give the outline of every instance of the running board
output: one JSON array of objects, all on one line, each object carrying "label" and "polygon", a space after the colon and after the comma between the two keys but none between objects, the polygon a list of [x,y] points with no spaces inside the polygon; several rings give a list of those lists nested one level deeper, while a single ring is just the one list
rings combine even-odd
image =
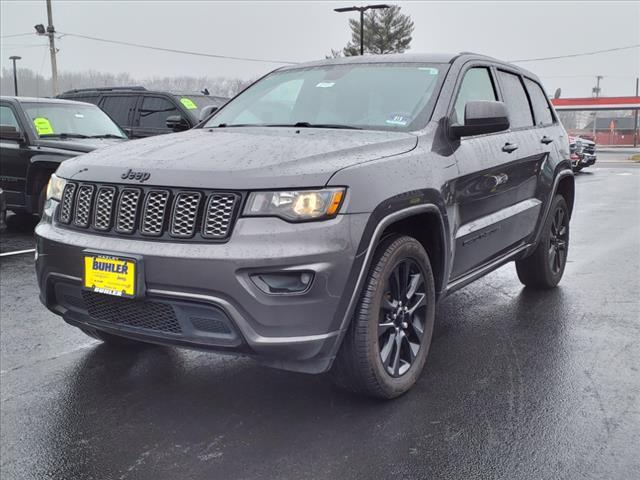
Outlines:
[{"label": "running board", "polygon": [[533,244],[524,244],[508,252],[504,255],[476,269],[471,272],[460,277],[451,282],[447,285],[444,297],[465,286],[492,271],[502,266],[512,260],[519,254],[531,247]]}]

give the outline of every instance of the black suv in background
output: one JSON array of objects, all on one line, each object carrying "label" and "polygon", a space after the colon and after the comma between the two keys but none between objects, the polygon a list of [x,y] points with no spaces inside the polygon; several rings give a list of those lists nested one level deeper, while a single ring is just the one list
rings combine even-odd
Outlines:
[{"label": "black suv in background", "polygon": [[16,212],[39,213],[44,202],[46,186],[51,175],[63,160],[126,140],[126,135],[105,113],[95,106],[79,102],[53,99],[2,96],[0,100],[0,188],[3,192],[5,207]]},{"label": "black suv in background", "polygon": [[223,105],[228,99],[223,97],[207,95],[200,93],[174,93],[149,90],[140,86],[134,87],[115,87],[76,89],[59,94],[58,98],[69,99],[96,104],[107,113],[132,138],[141,138],[180,131],[190,129]]},{"label": "black suv in background", "polygon": [[131,142],[64,163],[53,176],[42,220],[36,228],[36,266],[43,304],[66,321],[106,343],[135,345],[145,342],[251,355],[266,365],[307,373],[330,372],[338,384],[371,395],[390,399],[407,391],[421,374],[431,342],[437,301],[512,260],[522,283],[532,288],[554,288],[563,276],[569,245],[569,222],[575,198],[568,139],[536,75],[516,66],[477,54],[406,54],[339,58],[282,68],[260,79],[199,126],[186,132]]}]

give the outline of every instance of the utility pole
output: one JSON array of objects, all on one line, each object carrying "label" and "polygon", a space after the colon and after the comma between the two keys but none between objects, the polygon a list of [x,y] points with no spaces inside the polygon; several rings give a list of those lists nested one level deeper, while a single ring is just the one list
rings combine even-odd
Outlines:
[{"label": "utility pole", "polygon": [[[634,112],[634,144],[634,148],[638,146],[638,131],[640,128],[638,124],[638,113],[639,109],[637,107]],[[640,78],[636,77],[635,90],[635,95],[637,98],[640,94],[639,90]]]},{"label": "utility pole", "polygon": [[57,66],[55,42],[54,33],[55,35],[55,29],[53,25],[52,14],[52,9],[51,0],[46,0],[47,8],[48,23],[47,30],[47,34],[49,38],[50,51],[52,74],[52,96],[55,97],[58,92],[58,87]]},{"label": "utility pole", "polygon": [[[599,75],[597,76],[596,77],[596,86],[592,88],[592,93],[595,98],[599,98],[600,93],[601,91],[600,86],[600,82],[604,77],[600,75]],[[593,127],[592,131],[593,139],[594,143],[596,140],[596,126],[597,114],[597,110],[594,110]]]},{"label": "utility pole", "polygon": [[14,95],[18,97],[18,89],[17,74],[16,61],[21,59],[21,57],[19,56],[11,56],[10,59],[13,63],[13,67],[14,85]]},{"label": "utility pole", "polygon": [[385,4],[377,4],[375,5],[369,5],[360,7],[352,6],[354,7],[335,8],[334,11],[341,13],[345,12],[358,11],[360,14],[360,56],[364,55],[364,12],[371,9],[383,9],[390,8],[390,6]]}]

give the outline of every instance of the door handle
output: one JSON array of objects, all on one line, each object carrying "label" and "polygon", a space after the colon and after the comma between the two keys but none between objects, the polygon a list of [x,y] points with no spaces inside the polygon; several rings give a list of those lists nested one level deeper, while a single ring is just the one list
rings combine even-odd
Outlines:
[{"label": "door handle", "polygon": [[507,142],[502,148],[502,151],[507,153],[511,153],[516,150],[518,149],[518,145]]},{"label": "door handle", "polygon": [[547,144],[549,144],[554,141],[553,140],[552,138],[545,135],[545,136],[542,137],[541,142],[542,143],[546,145]]}]

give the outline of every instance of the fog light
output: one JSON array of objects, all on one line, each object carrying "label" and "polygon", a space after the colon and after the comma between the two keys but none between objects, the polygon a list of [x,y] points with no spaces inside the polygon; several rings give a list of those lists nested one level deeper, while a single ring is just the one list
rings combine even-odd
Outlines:
[{"label": "fog light", "polygon": [[288,294],[303,293],[308,290],[312,282],[314,276],[313,272],[307,271],[300,271],[296,272],[263,273],[249,276],[254,284],[263,292],[269,294]]}]

